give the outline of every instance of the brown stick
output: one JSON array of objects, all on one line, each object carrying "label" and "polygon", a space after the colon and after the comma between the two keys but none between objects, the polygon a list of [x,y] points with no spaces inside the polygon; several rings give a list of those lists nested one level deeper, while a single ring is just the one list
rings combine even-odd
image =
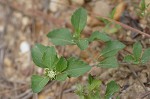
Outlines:
[{"label": "brown stick", "polygon": [[148,91],[145,86],[139,78],[135,71],[132,67],[133,66],[129,66],[128,64],[128,66],[130,70],[136,78],[141,85],[145,91],[146,93]]},{"label": "brown stick", "polygon": [[142,99],[150,95],[150,91],[147,92],[142,95],[141,94],[141,99]]},{"label": "brown stick", "polygon": [[144,35],[148,37],[150,37],[150,35],[147,33],[143,32],[139,30],[129,26],[118,21],[111,19],[107,17],[105,17],[101,15],[95,13],[89,12],[93,17],[97,16],[96,17],[98,16],[104,19],[108,19],[107,20],[117,24],[123,27],[124,28],[132,31],[138,33],[142,35]]}]

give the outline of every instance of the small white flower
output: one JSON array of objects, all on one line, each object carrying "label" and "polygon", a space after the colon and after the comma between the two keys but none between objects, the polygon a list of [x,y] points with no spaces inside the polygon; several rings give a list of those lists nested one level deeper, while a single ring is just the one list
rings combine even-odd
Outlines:
[{"label": "small white flower", "polygon": [[53,78],[57,75],[56,74],[55,72],[51,70],[52,71],[48,71],[48,77]]},{"label": "small white flower", "polygon": [[44,74],[50,78],[51,79],[55,78],[56,74],[56,72],[47,68],[46,67]]}]

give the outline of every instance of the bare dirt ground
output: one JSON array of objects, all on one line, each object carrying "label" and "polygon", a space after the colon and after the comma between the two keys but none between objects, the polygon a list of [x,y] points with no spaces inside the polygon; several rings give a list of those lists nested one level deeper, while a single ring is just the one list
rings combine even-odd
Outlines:
[{"label": "bare dirt ground", "polygon": [[[42,74],[43,70],[35,66],[32,61],[31,54],[30,50],[35,43],[41,43],[45,45],[53,45],[46,36],[48,32],[54,29],[62,27],[66,27],[72,29],[70,18],[72,14],[78,7],[82,6],[87,9],[91,13],[89,13],[87,25],[83,32],[83,37],[88,37],[93,31],[97,30],[101,31],[106,25],[95,17],[96,17],[93,13],[106,17],[108,17],[114,7],[117,7],[114,19],[118,21],[150,35],[150,16],[144,18],[140,18],[136,13],[134,7],[139,5],[140,0],[0,0],[0,99],[79,99],[74,93],[75,88],[75,84],[80,83],[86,84],[87,78],[87,73],[83,77],[75,78],[71,78],[64,82],[57,82],[55,81],[49,82],[42,92],[38,94],[34,94],[30,87],[30,83],[31,75],[35,73],[38,74]],[[105,91],[105,84],[111,80],[115,80],[120,86],[120,92],[118,93],[121,99],[149,99],[148,94],[150,97],[150,66],[130,66],[122,65],[118,68],[112,69],[105,69],[101,68],[93,67],[90,73],[98,77],[102,82],[102,87]],[[132,52],[132,47],[133,43],[139,40],[142,42],[142,46],[146,48],[150,47],[150,40],[147,36],[139,34],[131,29],[123,28],[117,28],[113,25],[106,29],[106,33],[112,37],[113,39],[117,39],[127,45],[125,49],[119,53],[118,58],[120,61],[124,55]],[[60,55],[69,56],[77,56],[81,58],[90,64],[92,64],[92,59],[96,58],[97,55],[103,46],[104,44],[100,42],[95,42],[89,45],[88,51],[81,51],[75,46],[57,47],[57,51],[58,51]],[[150,0],[146,0],[147,4]],[[150,8],[147,9],[150,11]]]}]

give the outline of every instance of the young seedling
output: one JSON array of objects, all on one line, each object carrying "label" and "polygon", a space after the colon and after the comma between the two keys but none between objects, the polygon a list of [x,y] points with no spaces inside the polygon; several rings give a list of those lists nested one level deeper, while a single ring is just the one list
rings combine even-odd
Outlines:
[{"label": "young seedling", "polygon": [[149,14],[150,14],[147,10],[147,9],[150,5],[150,3],[148,4],[146,4],[145,0],[141,0],[139,7],[135,7],[137,8],[137,15],[141,16],[139,17],[144,17],[148,15]]},{"label": "young seedling", "polygon": [[115,81],[111,81],[106,85],[107,87],[105,93],[105,95],[104,96],[100,95],[101,90],[100,89],[101,81],[96,79],[90,75],[89,74],[88,83],[88,84],[83,86],[83,85],[78,84],[77,87],[76,91],[75,92],[80,98],[81,99],[111,99],[115,93],[119,91],[119,85],[114,82]]},{"label": "young seedling", "polygon": [[150,48],[145,49],[143,53],[142,51],[142,47],[141,43],[137,42],[133,45],[133,54],[126,55],[124,58],[124,62],[125,62],[138,65],[138,64],[141,65],[145,64],[146,63],[150,60]]}]

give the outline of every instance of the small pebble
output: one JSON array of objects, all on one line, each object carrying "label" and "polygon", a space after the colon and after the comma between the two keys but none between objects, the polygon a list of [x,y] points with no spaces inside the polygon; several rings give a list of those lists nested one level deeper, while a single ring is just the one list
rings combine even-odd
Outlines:
[{"label": "small pebble", "polygon": [[21,53],[25,53],[30,51],[30,46],[28,42],[27,41],[23,41],[20,45],[20,49]]}]

